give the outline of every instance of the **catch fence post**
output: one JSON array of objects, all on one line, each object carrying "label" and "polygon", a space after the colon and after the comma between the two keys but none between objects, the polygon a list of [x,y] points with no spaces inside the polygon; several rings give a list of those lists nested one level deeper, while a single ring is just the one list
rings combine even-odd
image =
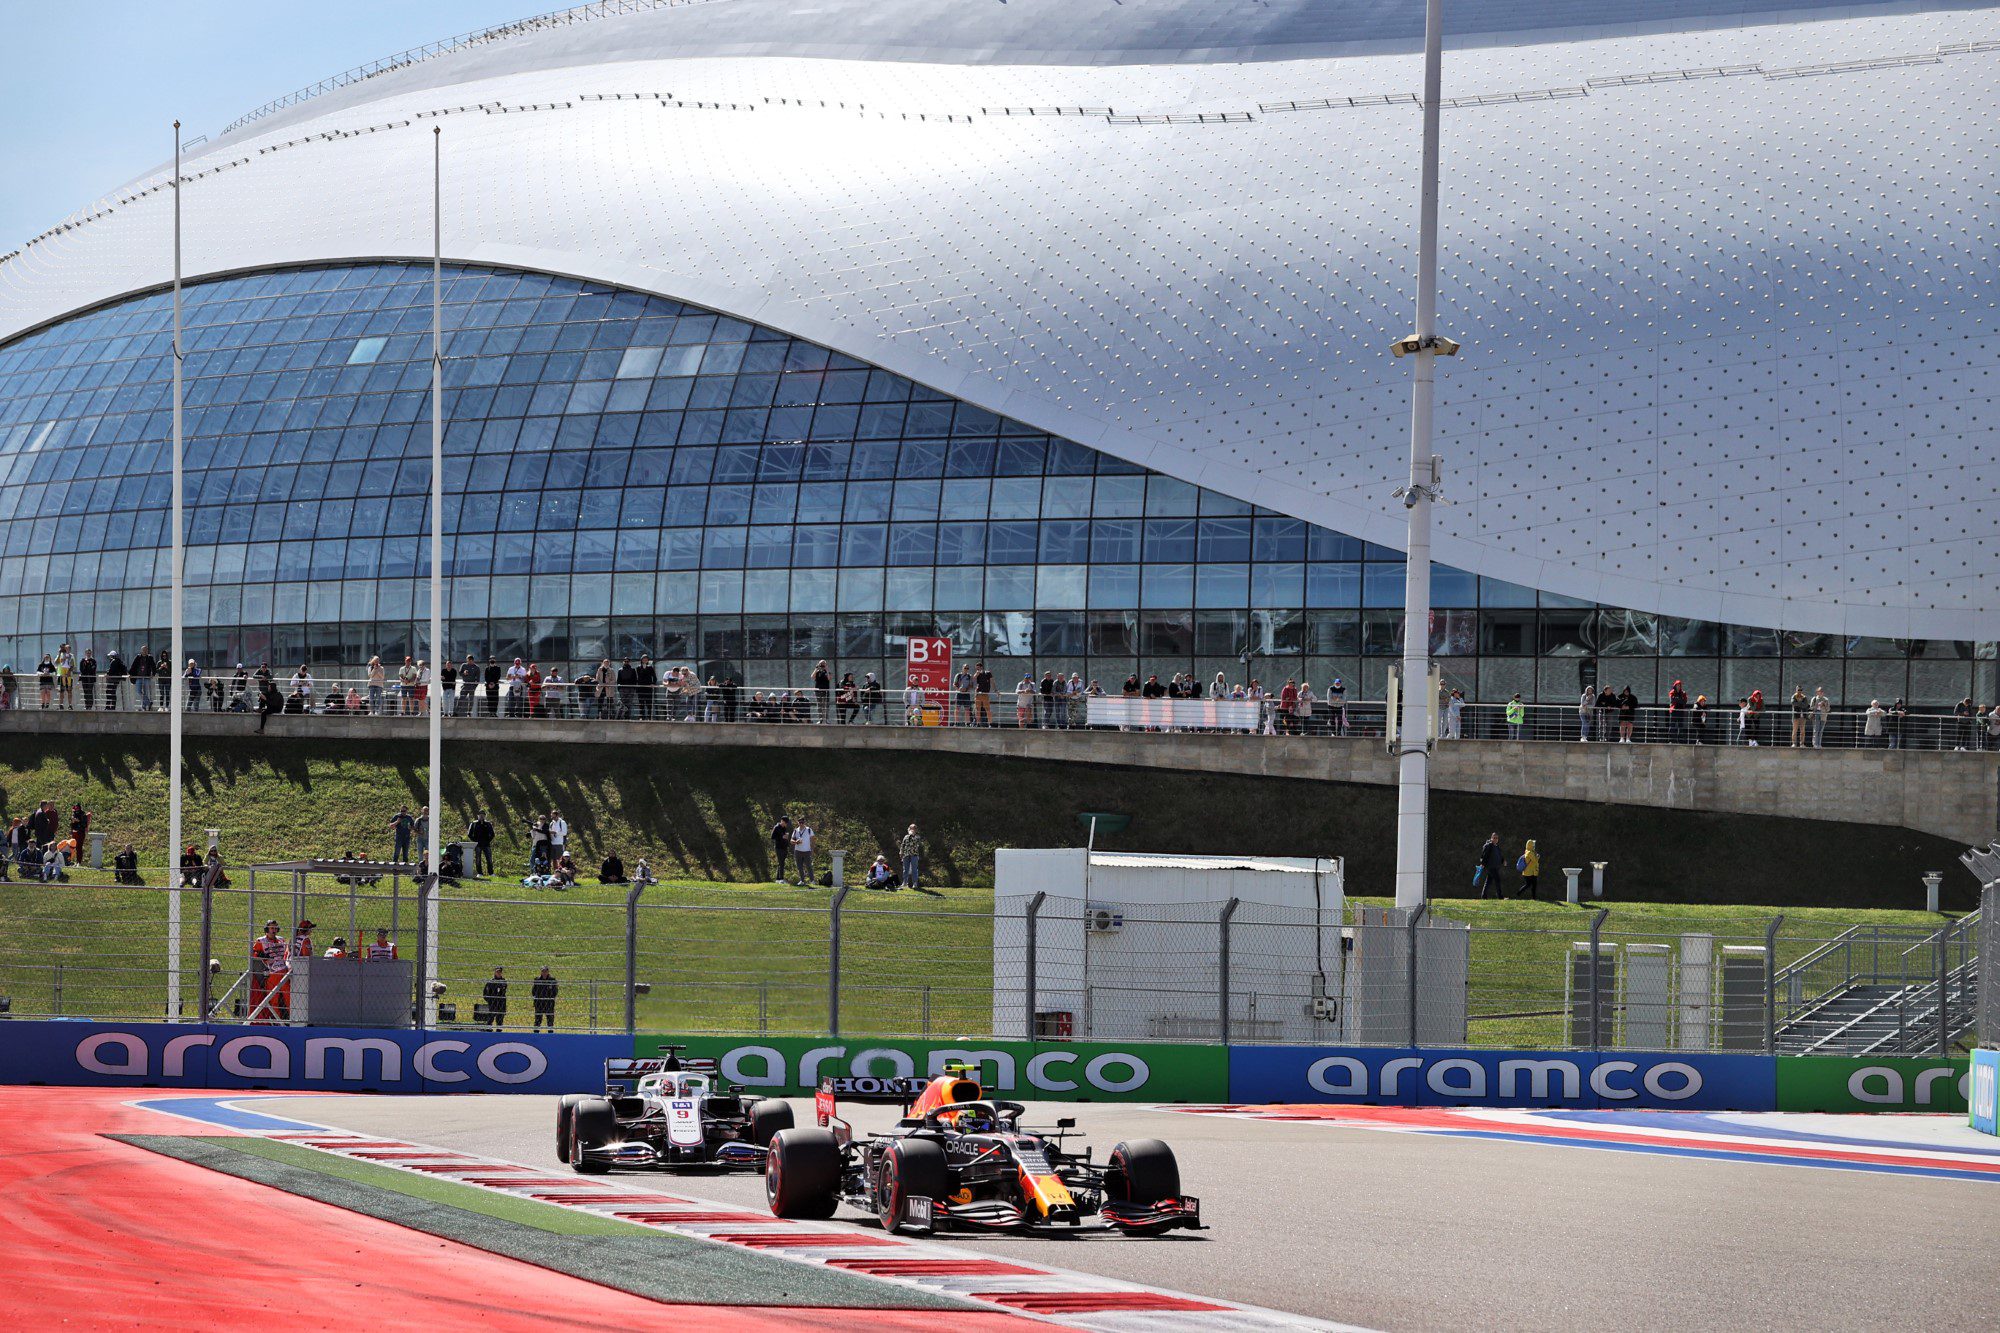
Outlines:
[{"label": "catch fence post", "polygon": [[1418,929],[1431,904],[1427,901],[1418,905],[1413,912],[1407,925],[1406,952],[1406,1043],[1413,1047],[1418,1044],[1417,1027],[1418,1003]]},{"label": "catch fence post", "polygon": [[827,1006],[829,1019],[829,1035],[837,1037],[840,1031],[841,917],[843,904],[850,890],[846,885],[835,892],[831,901],[830,921]]},{"label": "catch fence post", "polygon": [[1024,991],[1025,1003],[1023,1040],[1032,1041],[1036,1039],[1036,1013],[1038,917],[1047,896],[1046,891],[1038,891],[1029,899],[1024,916],[1025,942],[1024,967]]},{"label": "catch fence post", "polygon": [[1590,952],[1588,968],[1588,980],[1590,992],[1589,1028],[1592,1051],[1602,1050],[1602,1016],[1601,953],[1600,942],[1602,926],[1610,910],[1601,908],[1595,913],[1590,927],[1589,938]]},{"label": "catch fence post", "polygon": [[418,941],[416,955],[416,998],[415,1015],[416,1025],[420,1030],[435,1025],[435,1000],[431,993],[433,980],[430,963],[431,949],[435,942],[431,937],[431,902],[436,886],[436,875],[431,873],[416,880]]},{"label": "catch fence post", "polygon": [[[220,867],[219,862],[217,867],[204,877],[201,888],[201,916],[199,937],[200,941],[198,965],[199,971],[197,1022],[209,1022],[212,1003],[212,983],[211,960],[213,956],[213,898],[214,882]],[[176,866],[174,873],[179,874]]]},{"label": "catch fence post", "polygon": [[1948,946],[1947,937],[1952,927],[1946,926],[1936,933],[1935,960],[1936,982],[1938,988],[1937,1053],[1940,1057],[1948,1056],[1950,1035],[1948,982],[1949,970]]},{"label": "catch fence post", "polygon": [[1219,932],[1218,1041],[1226,1045],[1230,1038],[1231,954],[1231,921],[1241,900],[1233,896],[1222,907],[1218,923]]},{"label": "catch fence post", "polygon": [[626,903],[624,993],[624,1014],[625,1030],[629,1036],[636,1033],[636,953],[639,899],[647,883],[643,876],[636,879],[628,891]]},{"label": "catch fence post", "polygon": [[1776,972],[1775,949],[1777,938],[1785,918],[1783,914],[1778,914],[1768,925],[1765,934],[1765,990],[1764,1049],[1767,1054],[1775,1054],[1776,1004],[1775,976]]}]

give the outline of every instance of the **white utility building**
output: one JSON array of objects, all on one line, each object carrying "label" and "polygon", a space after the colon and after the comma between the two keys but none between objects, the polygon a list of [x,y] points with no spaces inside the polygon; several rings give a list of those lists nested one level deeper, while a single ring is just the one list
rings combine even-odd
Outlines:
[{"label": "white utility building", "polygon": [[1217,1040],[1222,1034],[1224,1005],[1229,1015],[1227,1039],[1238,1041],[1325,1041],[1337,1038],[1342,978],[1343,861],[1339,858],[1224,857],[1093,852],[1082,849],[1001,849],[996,852],[993,1031],[998,1037],[1086,1037],[1109,1040]]}]

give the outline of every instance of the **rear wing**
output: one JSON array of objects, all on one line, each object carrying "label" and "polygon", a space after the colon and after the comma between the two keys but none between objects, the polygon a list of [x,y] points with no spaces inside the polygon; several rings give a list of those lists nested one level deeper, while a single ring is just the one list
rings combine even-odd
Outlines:
[{"label": "rear wing", "polygon": [[816,1122],[826,1128],[836,1119],[835,1112],[839,1098],[866,1105],[899,1105],[906,1111],[922,1095],[931,1080],[914,1076],[852,1076],[822,1078],[815,1096]]},{"label": "rear wing", "polygon": [[673,1070],[683,1070],[694,1072],[715,1073],[718,1068],[718,1060],[695,1058],[680,1059],[658,1058],[612,1058],[605,1061],[605,1081],[608,1095],[631,1095],[636,1089],[637,1083],[645,1075]]}]

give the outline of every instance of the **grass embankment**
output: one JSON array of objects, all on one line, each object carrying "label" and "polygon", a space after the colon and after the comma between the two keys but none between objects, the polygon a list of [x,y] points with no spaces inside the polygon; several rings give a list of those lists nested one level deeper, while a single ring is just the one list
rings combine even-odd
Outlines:
[{"label": "grass embankment", "polygon": [[[1111,850],[1345,857],[1350,893],[1389,893],[1393,883],[1394,790],[1299,780],[928,753],[773,748],[456,743],[447,749],[446,833],[456,835],[483,809],[498,827],[500,867],[512,877],[524,864],[532,816],[560,808],[587,869],[607,850],[648,858],[660,877],[769,884],[775,872],[767,831],[779,811],[808,812],[824,849],[845,848],[856,872],[878,851],[890,853],[907,824],[919,821],[931,848],[929,880],[939,887],[991,885],[994,847],[1076,846],[1084,810],[1129,814],[1131,826],[1099,841]],[[1970,906],[1971,881],[1952,868],[1960,847],[1907,829],[1582,802],[1433,793],[1434,893],[1466,894],[1478,844],[1497,829],[1512,855],[1525,837],[1539,840],[1546,892],[1560,891],[1560,866],[1608,860],[1611,894],[1619,901],[1892,907],[1916,900],[1922,872],[1947,870],[1947,904]],[[388,856],[392,815],[425,800],[422,744],[245,738],[188,745],[184,826],[190,842],[217,827],[232,863],[357,852]],[[91,808],[112,849],[131,842],[150,866],[163,863],[166,815],[165,744],[157,738],[59,738],[19,735],[0,738],[0,815],[25,814],[41,797]]]},{"label": "grass embankment", "polygon": [[[917,819],[931,845],[931,879],[943,896],[855,894],[845,926],[843,1027],[850,1032],[980,1033],[991,1026],[993,848],[1076,845],[1082,810],[1128,812],[1133,823],[1104,846],[1147,851],[1347,856],[1349,893],[1385,893],[1390,883],[1394,792],[1327,783],[962,756],[768,748],[463,744],[452,748],[444,795],[452,834],[481,809],[497,824],[502,879],[464,886],[455,897],[510,900],[484,907],[446,897],[440,974],[464,1017],[494,964],[507,967],[515,1023],[529,1016],[526,982],[546,963],[564,983],[559,1012],[565,1027],[618,1026],[623,1019],[624,889],[585,888],[561,895],[519,887],[531,815],[560,808],[587,865],[608,849],[646,858],[669,883],[647,893],[639,925],[640,1023],[684,1031],[823,1032],[827,1026],[827,893],[775,887],[767,829],[780,810],[809,812],[825,849],[847,848],[853,874]],[[1605,929],[1666,937],[1707,929],[1722,943],[1758,943],[1774,909],[1787,913],[1780,962],[1860,921],[1921,923],[1922,913],[1857,911],[1912,899],[1920,871],[1951,865],[1949,844],[1901,829],[1435,793],[1434,866],[1455,887],[1488,829],[1540,839],[1546,892],[1560,892],[1559,866],[1609,858],[1614,912]],[[424,799],[421,745],[243,739],[189,745],[184,821],[190,841],[216,826],[231,864],[354,851],[386,857],[391,815]],[[64,886],[46,890],[0,889],[0,987],[16,1011],[158,1016],[164,1009],[159,951],[166,911],[159,893]],[[135,843],[158,882],[166,811],[164,744],[156,739],[12,737],[0,752],[0,815],[24,814],[41,798],[89,806],[113,846]],[[1471,1004],[1476,1038],[1495,1043],[1559,1033],[1565,953],[1588,927],[1579,908],[1440,898],[1439,914],[1497,927],[1473,938]],[[406,951],[417,943],[412,900],[385,884],[355,902],[325,882],[302,901],[223,895],[210,954],[224,963],[223,985],[240,972],[253,918],[312,916],[320,944],[389,923]],[[188,904],[182,1011],[192,1013],[200,943]],[[1969,905],[1968,883],[1952,871],[1947,905]],[[1814,903],[1814,908],[1703,905],[1699,902]]]}]

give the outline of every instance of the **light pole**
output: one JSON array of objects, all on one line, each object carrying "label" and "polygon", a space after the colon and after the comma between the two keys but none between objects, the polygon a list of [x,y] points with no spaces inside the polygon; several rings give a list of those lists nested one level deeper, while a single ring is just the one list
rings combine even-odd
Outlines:
[{"label": "light pole", "polygon": [[1401,494],[1408,518],[1401,722],[1399,729],[1396,906],[1415,909],[1427,900],[1428,775],[1430,569],[1431,511],[1441,479],[1441,459],[1432,452],[1433,381],[1436,356],[1456,353],[1457,345],[1435,333],[1437,276],[1442,0],[1426,0],[1421,206],[1416,330],[1391,346],[1396,357],[1414,356],[1409,479]]},{"label": "light pole", "polygon": [[[425,694],[429,709],[428,724],[429,787],[426,852],[433,888],[426,901],[425,976],[436,976],[438,878],[441,865],[442,823],[442,716],[446,701],[441,692],[444,643],[442,625],[443,510],[441,268],[441,127],[433,127],[433,256],[431,436],[430,589],[430,682]],[[428,994],[421,998],[426,1023],[434,1019],[436,999]]]},{"label": "light pole", "polygon": [[170,537],[170,642],[166,700],[169,706],[169,844],[166,865],[168,896],[167,1018],[170,1022],[180,1017],[182,911],[181,874],[183,722],[185,708],[184,643],[184,533],[182,285],[181,126],[177,119],[173,124],[175,142],[172,203],[172,406]]}]

